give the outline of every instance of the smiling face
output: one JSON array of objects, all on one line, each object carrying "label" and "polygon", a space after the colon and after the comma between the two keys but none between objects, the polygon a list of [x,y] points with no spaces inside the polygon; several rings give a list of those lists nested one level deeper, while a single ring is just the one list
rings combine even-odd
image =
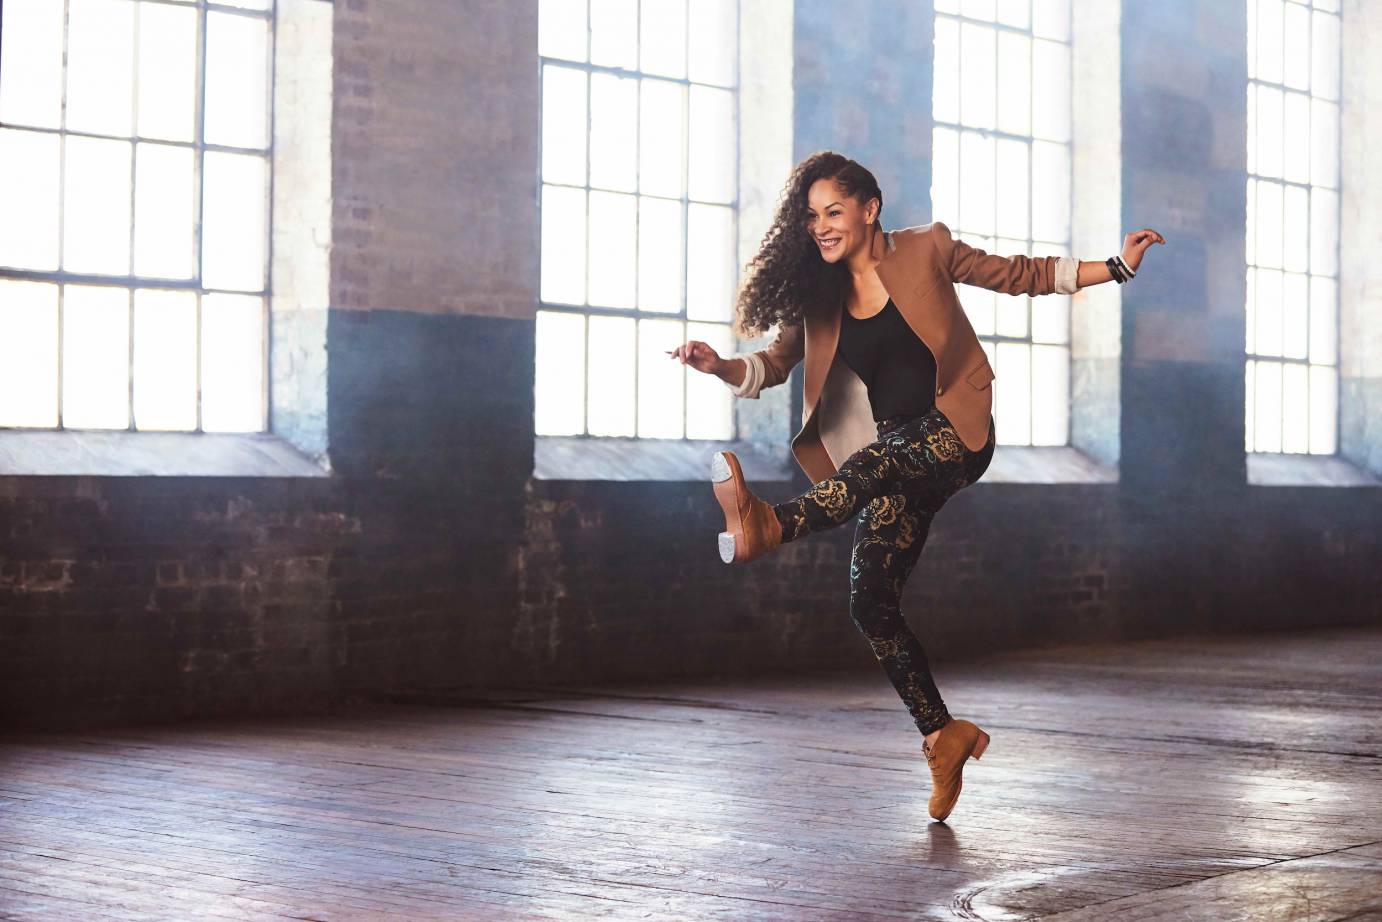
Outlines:
[{"label": "smiling face", "polygon": [[807,230],[825,261],[835,263],[846,259],[869,243],[868,228],[877,214],[878,202],[875,198],[862,204],[844,192],[834,179],[820,179],[813,183],[808,191]]}]

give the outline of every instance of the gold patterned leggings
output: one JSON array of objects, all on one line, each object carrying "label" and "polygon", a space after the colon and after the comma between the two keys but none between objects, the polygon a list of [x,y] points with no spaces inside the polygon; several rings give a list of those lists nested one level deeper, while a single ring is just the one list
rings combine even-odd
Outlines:
[{"label": "gold patterned leggings", "polygon": [[988,468],[996,444],[992,417],[987,445],[978,452],[968,450],[942,411],[935,407],[926,414],[878,421],[878,438],[854,453],[840,465],[837,474],[820,482],[796,498],[774,506],[785,543],[841,524],[863,510],[857,522],[850,571],[850,611],[852,620],[864,634],[919,730],[925,735],[945,725],[951,718],[933,679],[925,651],[903,617],[900,606],[901,592],[922,551],[933,517],[952,495],[978,480]]}]

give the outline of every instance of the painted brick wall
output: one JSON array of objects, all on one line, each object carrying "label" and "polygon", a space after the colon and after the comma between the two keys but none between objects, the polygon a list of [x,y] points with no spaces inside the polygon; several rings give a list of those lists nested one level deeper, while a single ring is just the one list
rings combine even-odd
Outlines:
[{"label": "painted brick wall", "polygon": [[536,159],[537,155],[537,3],[490,0],[439,3],[434,0],[337,0],[336,6],[333,176],[335,244],[332,265],[332,307],[339,309],[501,316],[527,320],[534,314],[537,289]]},{"label": "painted brick wall", "polygon": [[[403,689],[877,667],[847,613],[851,525],[804,541],[746,569],[722,566],[714,550],[718,511],[707,484],[532,481],[532,316],[536,287],[536,3],[341,0],[335,5],[337,97],[332,145],[334,206],[327,414],[334,477],[315,480],[0,477],[0,722],[47,725],[305,708]],[[1246,487],[1241,446],[1241,252],[1242,104],[1241,22],[1187,2],[1144,9],[1128,2],[1123,13],[1125,143],[1124,208],[1132,223],[1163,228],[1177,249],[1158,249],[1124,300],[1122,479],[1118,485],[979,485],[958,495],[938,518],[903,604],[938,668],[972,652],[1029,645],[1201,631],[1377,622],[1382,617],[1378,491]],[[893,226],[927,221],[929,106],[929,17],[901,0],[857,4],[872,45],[837,24],[838,4],[797,2],[797,151],[833,146],[879,166]],[[1167,119],[1187,120],[1211,137],[1171,142],[1162,136]],[[765,497],[781,501],[808,485],[764,484]],[[1184,67],[1148,67],[1169,42]],[[882,55],[897,55],[905,74],[880,77]],[[1181,17],[1172,29],[1146,20],[1166,9]]]}]

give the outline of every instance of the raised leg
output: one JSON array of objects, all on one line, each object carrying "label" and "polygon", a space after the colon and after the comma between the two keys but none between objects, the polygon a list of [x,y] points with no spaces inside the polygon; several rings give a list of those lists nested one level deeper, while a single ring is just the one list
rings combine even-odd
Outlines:
[{"label": "raised leg", "polygon": [[775,505],[772,509],[782,525],[782,541],[788,542],[844,523],[857,514],[864,506],[878,497],[916,489],[923,481],[931,484],[930,489],[951,494],[964,485],[966,449],[956,433],[942,415],[934,413],[912,419],[858,450],[842,463],[835,475],[819,482],[795,498]]}]

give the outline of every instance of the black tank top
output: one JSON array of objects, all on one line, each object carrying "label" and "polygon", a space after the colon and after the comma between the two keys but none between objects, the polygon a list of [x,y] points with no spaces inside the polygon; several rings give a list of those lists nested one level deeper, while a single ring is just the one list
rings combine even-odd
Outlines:
[{"label": "black tank top", "polygon": [[865,319],[854,318],[842,305],[842,321],[838,348],[847,363],[867,386],[873,417],[877,421],[900,415],[924,414],[934,407],[936,368],[933,354],[907,323],[890,297],[882,312]]}]

